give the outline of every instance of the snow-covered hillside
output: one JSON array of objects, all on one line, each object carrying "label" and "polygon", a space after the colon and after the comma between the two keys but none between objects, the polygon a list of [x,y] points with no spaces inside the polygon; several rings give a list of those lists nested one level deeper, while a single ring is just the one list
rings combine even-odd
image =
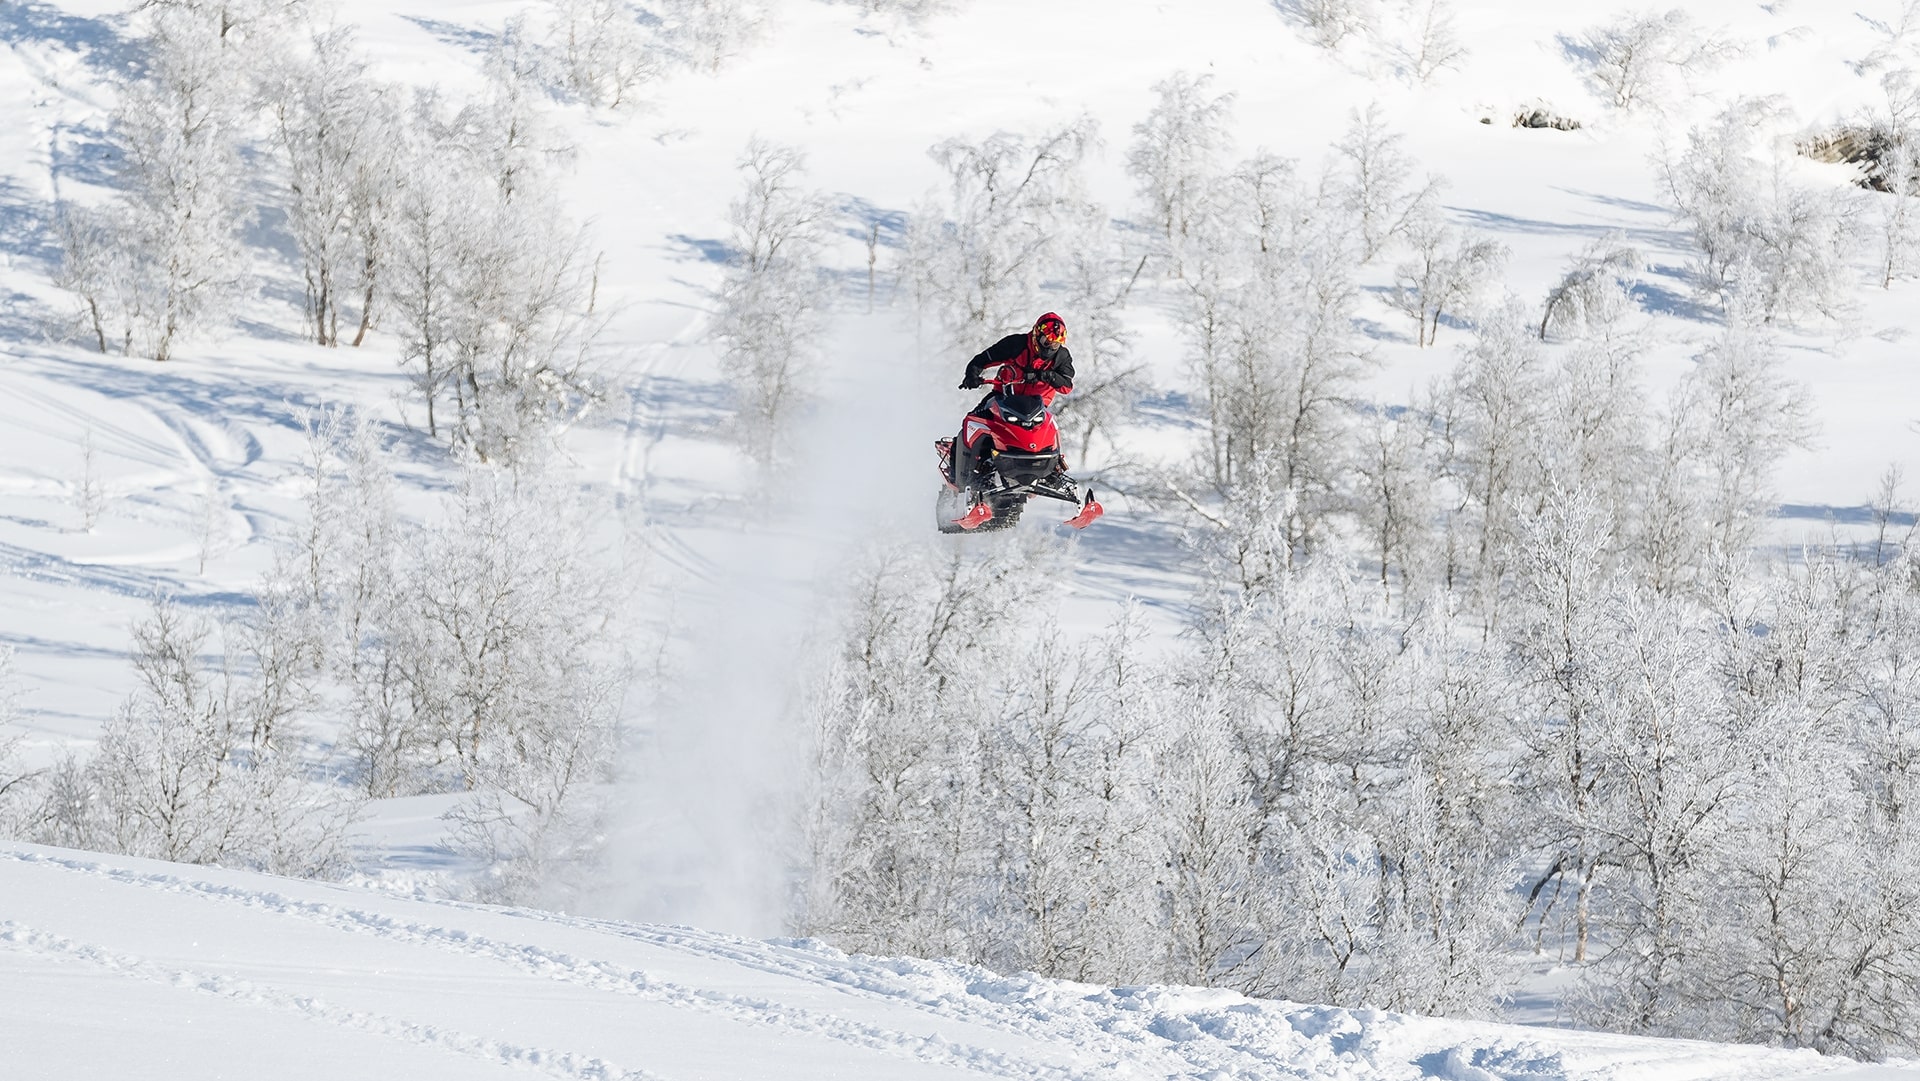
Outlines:
[{"label": "snow-covered hillside", "polygon": [[[27,846],[0,847],[0,1075],[473,1077],[494,1069],[565,1077],[1920,1078],[1912,1066],[1860,1067],[1808,1053],[1662,1041],[1262,1002],[1215,989],[1113,988],[994,973],[960,963],[851,958],[815,942],[729,938],[780,935],[804,893],[816,919],[857,940],[912,944],[891,949],[1029,958],[966,906],[1015,879],[1018,859],[1058,858],[1066,894],[1082,880],[1099,880],[1061,910],[1141,915],[1152,927],[1048,945],[1050,962],[1103,972],[1112,957],[1150,957],[1204,980],[1268,947],[1236,936],[1263,920],[1314,945],[1312,923],[1275,895],[1179,861],[1157,833],[1203,836],[1216,850],[1252,851],[1207,832],[1253,800],[1257,783],[1207,757],[1233,742],[1195,720],[1235,713],[1190,687],[1208,647],[1191,634],[1217,528],[1246,524],[1219,506],[1238,496],[1192,487],[1207,434],[1193,294],[1171,234],[1158,237],[1140,190],[1136,132],[1178,76],[1216,96],[1224,120],[1208,182],[1285,177],[1290,211],[1338,219],[1342,362],[1353,366],[1315,402],[1343,439],[1369,424],[1431,442],[1428,422],[1469,346],[1500,319],[1547,340],[1542,304],[1582,252],[1631,248],[1604,334],[1633,385],[1621,441],[1653,444],[1663,431],[1676,469],[1704,476],[1761,463],[1729,502],[1761,507],[1753,534],[1726,532],[1795,561],[1802,543],[1910,529],[1915,516],[1896,494],[1869,508],[1884,470],[1920,478],[1920,231],[1888,193],[1863,193],[1857,165],[1817,162],[1794,151],[1846,123],[1917,120],[1911,86],[1888,76],[1920,69],[1920,6],[1899,0],[1702,0],[1684,5],[1686,60],[1653,73],[1627,109],[1593,78],[1594,45],[1581,35],[1627,8],[1559,0],[368,0],[313,5],[300,31],[349,27],[336,57],[365,56],[367,83],[403,116],[413,190],[482,239],[513,224],[513,244],[567,257],[554,279],[584,296],[603,394],[579,418],[567,413],[535,494],[488,487],[447,434],[449,382],[423,376],[397,299],[359,345],[318,346],[270,100],[228,103],[244,150],[227,161],[241,263],[222,308],[153,359],[98,350],[70,255],[84,211],[112,206],[129,181],[111,130],[129,75],[143,72],[140,37],[159,15],[129,14],[117,0],[0,0],[0,829],[10,825],[7,784],[25,776],[50,836],[98,836],[107,787],[82,766],[111,726],[180,704],[153,688],[153,659],[190,640],[209,717],[254,717],[237,761],[269,762],[256,707],[272,651],[257,622],[306,568],[315,579],[340,550],[313,539],[379,533],[380,572],[417,590],[393,592],[378,615],[384,641],[427,640],[426,616],[405,624],[408,603],[458,597],[460,577],[523,558],[537,573],[503,580],[500,596],[540,596],[526,625],[562,656],[538,656],[484,692],[433,696],[434,668],[458,666],[423,648],[404,708],[395,684],[358,684],[362,654],[273,704],[299,752],[255,773],[286,787],[366,800],[313,813],[330,885]],[[1818,802],[1833,792],[1896,790],[1809,748],[1863,714],[1905,779],[1912,733],[1899,619],[1880,670],[1831,676],[1833,700],[1768,700],[1767,723],[1805,722],[1794,738],[1767,733],[1737,708],[1722,739],[1701,673],[1727,660],[1704,644],[1739,623],[1759,650],[1821,642],[1807,670],[1841,671],[1821,649],[1856,630],[1778,636],[1768,586],[1718,580],[1642,609],[1594,587],[1566,610],[1598,640],[1675,631],[1670,679],[1647,696],[1691,723],[1656,728],[1713,761],[1707,813],[1647,843],[1617,822],[1579,823],[1629,854],[1580,850],[1576,862],[1537,847],[1495,852],[1469,815],[1436,845],[1431,905],[1402,888],[1403,942],[1456,931],[1465,955],[1456,969],[1425,955],[1403,959],[1406,971],[1438,972],[1392,992],[1485,1011],[1517,985],[1517,1019],[1564,1021],[1557,993],[1575,982],[1567,886],[1586,950],[1587,886],[1611,871],[1667,858],[1663,873],[1738,865],[1753,873],[1684,884],[1682,917],[1715,949],[1765,921],[1721,912],[1765,891],[1765,846],[1747,841],[1775,820],[1785,915],[1770,924],[1804,952],[1781,961],[1776,996],[1749,1011],[1805,1026],[1792,981],[1830,974],[1840,947],[1866,941],[1848,988],[1920,972],[1920,933],[1904,902],[1920,864],[1903,842],[1859,856],[1834,838],[1887,827],[1869,810]],[[1355,693],[1307,708],[1331,774],[1354,788],[1270,780],[1289,823],[1339,827],[1301,841],[1332,880],[1355,866],[1385,875],[1365,833],[1343,830],[1402,825],[1418,845],[1437,793],[1474,769],[1506,800],[1494,824],[1522,835],[1557,797],[1511,782],[1509,731],[1422,731],[1375,747],[1389,726],[1415,729],[1460,704],[1478,725],[1477,694],[1424,699],[1419,683],[1459,641],[1476,640],[1467,681],[1496,670],[1500,636],[1465,625],[1500,595],[1448,594],[1432,618],[1411,614],[1417,558],[1390,556],[1383,524],[1377,563],[1359,536],[1373,431],[1326,453],[1339,477],[1323,477],[1329,549],[1360,548],[1363,590],[1300,585],[1305,602],[1258,611],[1236,664],[1255,681],[1296,642],[1316,679],[1346,662]],[[1119,751],[1058,760],[1113,766],[1104,821],[1155,836],[1086,858],[1075,839],[1107,829],[1067,813],[1034,826],[1036,808],[1051,809],[1054,789],[1015,810],[980,811],[980,792],[1040,791],[1047,782],[1081,793],[1083,777],[1035,779],[1055,744],[1035,738],[990,776],[961,726],[1031,736],[1018,725],[1044,713],[1015,672],[1027,653],[975,651],[976,699],[948,695],[947,672],[859,698],[832,685],[834,641],[850,610],[885,644],[930,591],[927,568],[989,568],[951,611],[1024,618],[1025,585],[993,574],[1045,576],[1059,586],[1039,604],[1062,655],[1137,635],[1140,657],[1174,658],[1146,689],[1089,675],[1091,660],[1057,684],[1081,737],[1134,710]],[[1066,313],[1086,390],[1061,408],[1068,432],[1101,379],[1124,369],[1123,408],[1067,448],[1109,514],[1082,536],[1041,521],[1038,507],[1012,538],[939,538],[927,527],[936,481],[928,446],[974,402],[953,387],[971,351],[1051,307]],[[770,476],[755,473],[733,419],[744,392],[730,383],[718,332],[738,282],[741,232],[730,205],[754,146],[791,146],[805,156],[803,205],[817,211],[805,300],[810,408],[788,422],[803,455]],[[933,294],[928,250],[970,180],[929,153],[945,141],[1066,132],[1077,156],[1057,205],[1003,219],[1037,235],[1065,229],[1099,247],[1083,289],[1069,271],[1035,271],[979,312]],[[1780,308],[1765,307],[1768,377],[1809,393],[1676,397],[1721,340],[1740,288],[1720,289],[1698,236],[1717,226],[1680,209],[1663,173],[1715,131],[1788,224],[1813,222],[1796,235]],[[530,217],[487,217],[459,186],[484,124],[456,110],[486,99],[515,41],[536,41],[524,84],[549,89],[527,113],[534,148],[510,144],[506,173],[535,161],[541,202]],[[1338,145],[1369,115],[1398,139],[1401,184],[1431,176],[1430,245],[1402,230],[1383,255],[1341,247],[1362,224],[1342,193]],[[612,14],[645,49],[673,40],[619,108],[595,107],[556,65],[558,12]],[[568,878],[565,899],[579,909],[647,924],[491,908],[441,898],[536,894],[540,859],[499,873],[513,821],[560,821],[595,848],[585,883]],[[1483,241],[1498,269],[1414,323],[1410,265]],[[513,731],[518,760],[483,760],[480,720],[424,740],[417,731],[371,731],[365,716],[417,720],[446,699]],[[593,776],[598,819],[584,825],[527,795],[551,775],[518,768],[546,753]],[[1525,698],[1606,649],[1485,686],[1529,703],[1539,740],[1575,707]],[[1734,467],[1696,445],[1705,417],[1740,417],[1782,445],[1748,449]],[[241,617],[225,634],[134,643],[164,594],[188,619]],[[1658,469],[1653,456],[1607,460],[1624,535]],[[1722,507],[1676,497],[1675,549],[1741,562],[1702,537]],[[1607,700],[1623,742],[1604,748],[1619,777],[1649,758],[1628,693]],[[881,881],[939,915],[896,909],[870,919],[833,908]],[[272,817],[270,854],[248,863],[298,866],[307,823]],[[364,445],[378,449],[356,464],[348,423],[317,439],[330,408],[366,421]],[[1580,407],[1546,361],[1527,386],[1535,399]],[[1595,953],[1632,936],[1631,904],[1605,911]],[[1634,809],[1688,821],[1688,798],[1663,789]],[[1349,632],[1342,613],[1298,613],[1352,604],[1387,630],[1376,638]],[[277,19],[284,4],[153,4]],[[1332,13],[1373,13],[1338,43],[1320,44]],[[1384,931],[1350,971],[1393,972]],[[1193,823],[1134,819],[1192,794]],[[964,854],[938,851],[941,830],[993,840]],[[841,862],[825,884],[796,882],[805,859]],[[1273,339],[1306,321],[1285,307],[1267,312]],[[1418,751],[1433,776],[1402,785],[1396,771]],[[767,18],[744,34],[720,16],[764,7]],[[526,716],[588,717],[591,724],[514,728]],[[1635,1031],[1688,1031],[1650,1007]],[[1744,1038],[1768,1038],[1737,1009],[1719,1016]],[[505,790],[538,812],[488,816]],[[1879,1047],[1912,1034],[1868,1030],[1848,1047]],[[1718,224],[1772,242],[1777,221]],[[1555,363],[1576,351],[1577,333],[1539,347]],[[248,65],[216,52],[208,86]],[[1500,633],[1518,635],[1538,613],[1503,613]],[[1488,485],[1484,519],[1518,505]],[[995,893],[994,919],[1036,913]],[[1841,613],[1873,589],[1833,587]],[[1255,686],[1246,715],[1286,696]],[[1524,127],[1531,112],[1574,129]],[[855,811],[894,832],[856,830]]]},{"label": "snow-covered hillside", "polygon": [[1528,1081],[1907,1081],[1920,1069],[1848,1065],[1801,1053],[1416,1019],[1374,1012],[1254,1001],[1226,992],[1150,987],[1104,989],[937,962],[849,957],[815,941],[750,941],[688,927],[639,925],[427,900],[233,872],[8,844],[0,847],[0,1031],[8,1077],[21,1081],[148,1076],[172,1079],[398,1077],[429,1081],[500,1076],[681,1081],[757,1078],[852,1081],[935,1078],[1391,1081],[1521,1079]]}]

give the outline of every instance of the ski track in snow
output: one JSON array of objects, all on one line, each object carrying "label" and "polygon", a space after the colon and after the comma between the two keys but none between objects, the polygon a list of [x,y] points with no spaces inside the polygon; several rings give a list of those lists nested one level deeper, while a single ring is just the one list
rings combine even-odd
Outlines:
[{"label": "ski track in snow", "polygon": [[660,1075],[649,1072],[625,1070],[603,1060],[560,1051],[520,1046],[448,1029],[334,1006],[319,998],[291,993],[264,983],[163,965],[131,954],[119,953],[6,920],[0,920],[0,946],[83,962],[124,977],[182,988],[230,1000],[299,1014],[319,1022],[367,1032],[502,1064],[533,1068],[552,1077],[598,1081],[667,1081]]},{"label": "ski track in snow", "polygon": [[[504,942],[460,930],[412,922],[363,910],[296,900],[278,894],[190,881],[172,875],[143,874],[84,861],[9,851],[3,858],[105,879],[122,885],[199,897],[306,920],[332,929],[489,959],[533,975],[745,1022],[827,1037],[856,1046],[1012,1079],[1087,1081],[1112,1076],[1110,1069],[1083,1071],[1027,1061],[1005,1053],[856,1022],[776,1002],[698,989],[654,978],[643,971],[600,960],[582,959],[531,945]],[[566,1076],[620,1077],[628,1074],[577,1072]],[[820,982],[817,972],[799,972],[795,978]],[[593,921],[557,920],[574,926],[593,927]],[[528,1052],[534,1062],[552,1052]],[[721,951],[689,951],[724,957]],[[296,996],[281,996],[299,1004]]]},{"label": "ski track in snow", "polygon": [[[849,1048],[980,1075],[1031,1081],[1092,1081],[1096,1078],[1301,1079],[1429,1077],[1466,1081],[1604,1078],[1620,1081],[1808,1078],[1856,1068],[1843,1060],[1683,1041],[1649,1041],[1608,1034],[1405,1018],[1370,1010],[1255,1002],[1224,991],[1154,987],[1109,989],[1022,976],[1001,977],[982,969],[945,962],[852,957],[807,942],[756,942],[683,927],[662,927],[424,898],[369,898],[591,934],[766,974],[867,1005],[869,1012],[887,1009],[1070,1052],[1072,1061],[1052,1061],[907,1025],[880,1024],[771,998],[702,988],[659,978],[631,965],[352,906],[294,898],[277,891],[226,885],[31,851],[4,851],[0,858],[91,879],[299,920],[331,931],[489,961],[526,975],[795,1035],[829,1039]],[[304,1014],[318,1020],[568,1078],[629,1078],[659,1081],[660,1074],[626,1071],[584,1051],[524,1046],[397,1017],[353,1009],[217,972],[176,969],[12,921],[0,921],[0,944],[92,963],[116,973]]]}]

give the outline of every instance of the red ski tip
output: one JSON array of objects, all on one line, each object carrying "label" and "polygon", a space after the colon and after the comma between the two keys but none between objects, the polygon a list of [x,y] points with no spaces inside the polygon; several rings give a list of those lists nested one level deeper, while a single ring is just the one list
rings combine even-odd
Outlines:
[{"label": "red ski tip", "polygon": [[965,516],[954,520],[955,524],[966,530],[971,530],[983,524],[992,518],[993,512],[991,506],[986,502],[981,502],[973,506]]},{"label": "red ski tip", "polygon": [[1103,515],[1105,509],[1093,498],[1093,494],[1090,489],[1079,512],[1065,523],[1076,529],[1082,529]]}]

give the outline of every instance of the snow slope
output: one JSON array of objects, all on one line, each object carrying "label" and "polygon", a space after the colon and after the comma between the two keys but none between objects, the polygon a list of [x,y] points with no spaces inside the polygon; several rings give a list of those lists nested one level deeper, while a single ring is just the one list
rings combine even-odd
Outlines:
[{"label": "snow slope", "polygon": [[[1740,94],[1784,93],[1808,123],[1831,121],[1875,100],[1874,81],[1848,65],[1881,43],[1862,15],[1892,16],[1893,0],[1697,0],[1686,7],[1748,48],[1666,120],[1613,116],[1572,75],[1556,39],[1605,15],[1593,4],[1496,0],[1460,5],[1470,60],[1424,87],[1400,81],[1363,50],[1333,56],[1308,44],[1267,0],[972,0],[918,29],[862,17],[852,5],[787,0],[768,39],[716,73],[682,73],[654,89],[648,112],[616,119],[558,106],[559,122],[579,146],[567,196],[607,253],[607,293],[624,306],[612,329],[614,406],[574,440],[582,475],[638,520],[712,642],[754,641],[755,657],[777,658],[804,627],[817,566],[844,557],[853,524],[922,541],[932,480],[924,447],[966,404],[952,386],[960,356],[922,348],[902,299],[882,293],[878,315],[848,310],[838,322],[822,389],[886,400],[881,471],[853,513],[785,518],[764,534],[743,530],[742,469],[713,427],[724,408],[703,330],[740,147],[757,133],[807,149],[813,179],[858,222],[834,254],[844,270],[863,272],[865,222],[894,223],[940,181],[924,150],[947,136],[1037,130],[1090,112],[1108,141],[1090,182],[1117,215],[1131,205],[1123,149],[1161,77],[1205,70],[1238,96],[1238,145],[1318,161],[1355,109],[1377,101],[1428,169],[1447,177],[1453,219],[1513,247],[1509,286],[1537,298],[1571,254],[1597,235],[1623,229],[1654,258],[1646,315],[1665,339],[1655,375],[1670,379],[1713,328],[1685,304],[1685,242],[1662,203],[1649,160],[1664,138]],[[817,946],[464,906],[337,887],[13,846],[0,848],[0,1076],[472,1077],[495,1071],[578,1077],[1111,1077],[1654,1078],[1920,1077],[1913,1069],[1851,1067],[1801,1054],[1409,1019],[1173,990],[1103,990],[922,962],[849,959]],[[88,743],[130,687],[126,628],[156,588],[208,609],[242,600],[297,511],[302,407],[346,402],[384,419],[395,441],[416,440],[390,341],[328,352],[295,340],[298,313],[283,295],[249,301],[230,332],[201,337],[164,369],[44,340],[41,319],[67,302],[51,284],[53,206],[95,193],[104,72],[124,59],[114,1],[0,4],[0,643],[16,649],[30,763]],[[1920,284],[1863,293],[1859,321],[1789,336],[1791,374],[1812,384],[1824,434],[1817,450],[1792,454],[1782,477],[1782,538],[1852,516],[1889,460],[1920,476],[1911,426],[1920,373],[1908,358],[1920,318]],[[386,78],[470,88],[483,44],[520,0],[342,0]],[[1174,614],[1189,580],[1175,528],[1123,499],[1082,544],[1075,608],[1081,626],[1103,623],[1115,599],[1142,593]],[[1448,369],[1459,331],[1422,352],[1378,303],[1373,390],[1389,403]],[[367,858],[390,870],[436,866],[435,806],[397,800],[375,813]],[[1164,296],[1146,291],[1127,318],[1161,386],[1180,386],[1183,354]],[[709,789],[764,720],[721,718],[686,784]],[[1503,118],[1538,100],[1589,122],[1580,133],[1516,131]],[[102,486],[106,506],[90,531],[77,506],[88,482]],[[443,480],[425,464],[410,480],[415,495]],[[1181,429],[1142,417],[1142,443]]]},{"label": "snow slope", "polygon": [[[1662,203],[1651,158],[1687,126],[1741,95],[1782,94],[1808,126],[1831,122],[1875,102],[1878,80],[1850,65],[1885,43],[1864,16],[1891,17],[1894,0],[1819,5],[1706,0],[1687,9],[1746,50],[1666,116],[1614,114],[1579,82],[1559,41],[1602,16],[1588,5],[1491,0],[1461,6],[1460,33],[1472,50],[1460,68],[1415,86],[1370,51],[1317,49],[1266,0],[1191,0],[1178,4],[972,0],[917,27],[863,15],[851,4],[780,2],[767,37],[716,72],[680,72],[648,89],[646,110],[616,117],[556,104],[555,121],[577,147],[565,196],[605,255],[603,293],[621,312],[609,329],[613,406],[574,441],[583,474],[658,528],[648,539],[668,567],[708,582],[758,557],[714,558],[739,528],[740,461],[713,429],[725,407],[704,333],[742,146],[755,134],[803,147],[810,179],[843,209],[845,230],[830,258],[850,278],[865,278],[867,223],[881,222],[884,273],[903,217],[942,182],[925,150],[945,137],[1041,130],[1084,114],[1098,119],[1106,147],[1091,165],[1090,187],[1118,217],[1133,212],[1124,147],[1153,100],[1151,84],[1178,71],[1206,72],[1236,97],[1237,153],[1268,149],[1316,166],[1357,110],[1375,103],[1427,169],[1449,181],[1445,201],[1455,222],[1513,248],[1505,284],[1523,298],[1540,297],[1572,253],[1608,231],[1624,231],[1655,264],[1640,299],[1657,338],[1650,375],[1670,382],[1714,328],[1686,299],[1687,242]],[[377,334],[367,350],[322,350],[299,341],[289,267],[261,258],[267,291],[242,305],[230,330],[200,336],[165,370],[44,340],[44,323],[71,303],[48,279],[58,255],[49,223],[60,202],[99,198],[98,139],[111,99],[101,80],[125,58],[127,28],[112,0],[33,1],[0,8],[0,236],[0,591],[0,641],[18,648],[36,753],[84,742],[128,688],[124,629],[153,588],[212,604],[244,594],[269,558],[268,542],[292,515],[302,444],[295,409],[345,403],[389,420],[396,440],[416,437],[391,341]],[[1787,335],[1789,374],[1812,385],[1821,434],[1816,449],[1791,453],[1780,476],[1783,541],[1854,517],[1889,462],[1920,476],[1911,425],[1920,372],[1909,361],[1920,283],[1865,289],[1856,321]],[[967,404],[951,385],[963,355],[916,330],[907,301],[882,280],[878,315],[844,304],[819,382],[829,398],[858,393],[890,403],[875,437],[902,452],[881,456],[857,515],[793,522],[786,543],[832,561],[858,536],[894,528],[922,543],[930,474],[921,446]],[[343,0],[338,7],[386,78],[460,92],[477,84],[480,52],[521,0],[419,0],[402,6]],[[1081,622],[1100,625],[1112,601],[1133,592],[1177,608],[1187,581],[1176,536],[1149,512],[1116,497],[1111,517],[1085,539]],[[1369,270],[1366,321],[1379,364],[1368,390],[1391,406],[1448,369],[1462,333],[1449,327],[1436,349],[1418,350],[1383,298],[1391,266]],[[1167,291],[1146,284],[1127,316],[1137,355],[1163,390],[1185,385],[1184,356]],[[1514,130],[1506,118],[1537,101],[1588,123],[1580,132]],[[77,511],[89,441],[107,507],[90,532]],[[1182,424],[1144,416],[1133,434],[1140,446],[1180,454]],[[1816,182],[1844,185],[1845,169],[1806,165]]]},{"label": "snow slope", "polygon": [[760,1078],[913,1081],[920,1079],[1375,1079],[1683,1081],[1913,1081],[1920,1067],[1867,1067],[1793,1052],[1410,1018],[1380,1013],[1248,1000],[1227,992],[1152,987],[1105,989],[936,962],[849,957],[813,941],[751,941],[684,927],[642,925],[420,899],[337,886],[20,845],[0,845],[0,1060],[9,1079],[142,1077],[320,1079],[399,1076],[415,1081],[496,1076],[689,1081]]}]

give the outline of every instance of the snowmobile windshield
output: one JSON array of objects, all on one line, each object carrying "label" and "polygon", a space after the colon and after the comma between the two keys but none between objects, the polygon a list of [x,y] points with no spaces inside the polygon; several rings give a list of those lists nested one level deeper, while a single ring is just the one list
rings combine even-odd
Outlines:
[{"label": "snowmobile windshield", "polygon": [[1047,405],[1040,396],[1023,394],[1001,394],[995,404],[996,411],[1003,420],[1023,427],[1032,428],[1044,421],[1047,416]]}]

